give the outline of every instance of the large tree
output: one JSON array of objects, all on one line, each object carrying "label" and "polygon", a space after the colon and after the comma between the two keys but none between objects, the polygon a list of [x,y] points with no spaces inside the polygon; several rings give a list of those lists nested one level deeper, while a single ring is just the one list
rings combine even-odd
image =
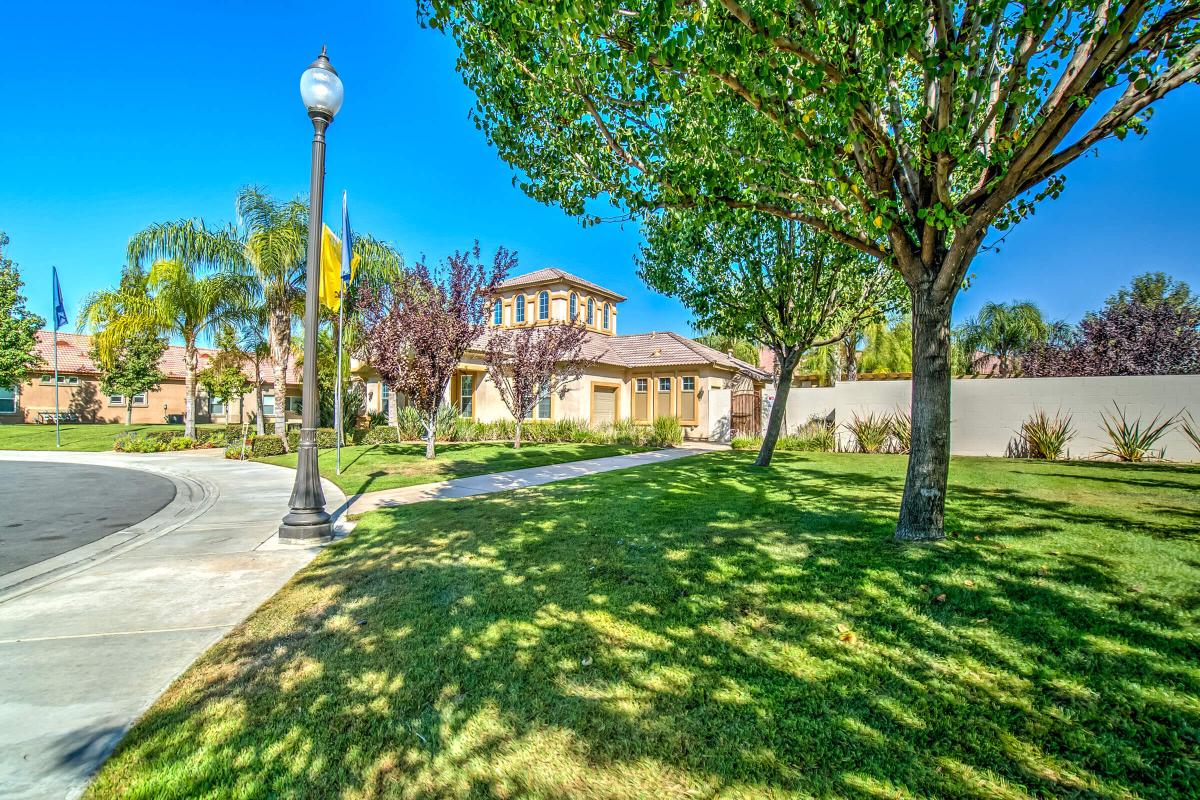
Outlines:
[{"label": "large tree", "polygon": [[234,398],[239,400],[254,387],[245,373],[244,367],[249,358],[241,343],[236,326],[230,323],[222,326],[214,340],[218,348],[217,354],[211,358],[207,367],[198,373],[198,381],[205,389],[208,396],[220,400],[226,410],[226,417]]},{"label": "large tree", "polygon": [[393,391],[403,393],[422,418],[426,431],[426,458],[434,458],[437,414],[465,351],[487,329],[487,316],[497,286],[516,262],[515,253],[499,248],[490,267],[482,263],[478,242],[471,250],[451,254],[436,273],[422,259],[409,274],[398,275],[391,281],[365,291],[361,300],[363,337],[360,351]]},{"label": "large tree", "polygon": [[522,172],[521,186],[534,197],[583,215],[591,198],[606,197],[635,213],[659,207],[753,209],[806,224],[898,269],[911,293],[913,336],[912,450],[896,534],[900,540],[941,538],[949,454],[950,324],[953,301],[989,228],[1006,228],[1031,214],[1037,202],[1063,190],[1062,170],[1105,140],[1143,132],[1153,102],[1200,75],[1199,4],[1193,0],[974,2],[815,3],[804,0],[600,0],[585,4],[536,0],[419,0],[421,19],[452,34],[461,49],[460,73],[479,99],[473,118],[502,156]]},{"label": "large tree", "polygon": [[761,343],[771,349],[775,357],[776,394],[756,465],[769,465],[783,422],[795,367],[808,350],[838,342],[887,307],[889,298],[898,299],[898,282],[888,268],[825,234],[816,233],[797,222],[755,212],[743,212],[736,221],[720,217],[711,220],[693,212],[671,212],[650,218],[644,228],[646,240],[639,258],[640,275],[651,288],[677,298],[694,314],[698,327]]},{"label": "large tree", "polygon": [[10,240],[6,233],[0,230],[0,389],[16,389],[26,378],[29,370],[42,361],[36,350],[36,333],[46,323],[42,318],[28,311],[25,297],[21,290],[23,285],[17,265],[4,254]]},{"label": "large tree", "polygon": [[1018,371],[1021,356],[1035,347],[1045,343],[1065,330],[1066,323],[1046,321],[1039,307],[1031,301],[1018,301],[1006,303],[988,301],[981,306],[976,316],[964,322],[954,333],[956,344],[960,347],[963,361],[969,372],[977,373],[994,361],[999,377],[1011,377]]},{"label": "large tree", "polygon": [[[308,205],[302,198],[280,201],[260,187],[248,186],[239,190],[235,203],[237,224],[223,227],[206,225],[202,219],[188,219],[152,225],[133,237],[129,246],[129,258],[135,263],[146,258],[168,258],[253,276],[256,282],[259,305],[266,315],[269,346],[273,370],[277,433],[282,435],[285,427],[284,401],[294,319],[301,313],[305,288],[308,222]],[[392,275],[400,270],[400,258],[394,249],[365,234],[354,237],[353,251],[360,257],[360,271],[372,275]]]},{"label": "large tree", "polygon": [[578,319],[570,322],[530,327],[493,330],[487,333],[484,353],[489,377],[515,421],[514,449],[520,449],[523,422],[532,417],[535,408],[541,399],[556,394],[562,397],[571,383],[579,380],[588,364],[582,354],[587,334],[586,326]]}]

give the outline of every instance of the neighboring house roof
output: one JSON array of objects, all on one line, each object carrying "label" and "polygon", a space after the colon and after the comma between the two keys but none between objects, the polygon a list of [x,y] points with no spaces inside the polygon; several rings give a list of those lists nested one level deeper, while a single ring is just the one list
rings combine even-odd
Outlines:
[{"label": "neighboring house roof", "polygon": [[[632,369],[656,367],[713,365],[746,375],[756,380],[770,381],[770,373],[715,349],[671,332],[611,336],[588,331],[585,335],[580,355],[587,361]],[[487,338],[496,332],[490,330],[473,343],[470,349],[476,352],[483,352]]]},{"label": "neighboring house roof", "polygon": [[[99,371],[89,356],[91,348],[91,336],[60,331],[57,335],[58,343],[58,368],[61,373],[99,375]],[[186,374],[184,347],[172,345],[167,348],[159,362],[159,369],[170,379],[183,379]],[[37,332],[37,345],[36,350],[44,361],[32,370],[40,373],[52,371],[53,367],[55,335],[53,331],[43,330]],[[208,361],[217,354],[219,350],[208,348],[198,348],[198,369],[205,369]],[[261,365],[261,377],[268,383],[273,381],[273,364],[267,358]],[[288,365],[287,384],[298,384],[301,380],[299,371],[293,362]],[[248,363],[243,366],[243,371],[249,380],[254,380],[253,364]]]},{"label": "neighboring house roof", "polygon": [[599,285],[557,268],[545,268],[509,278],[498,285],[501,290],[559,282],[573,283],[607,296],[619,302],[624,301],[625,297]]}]

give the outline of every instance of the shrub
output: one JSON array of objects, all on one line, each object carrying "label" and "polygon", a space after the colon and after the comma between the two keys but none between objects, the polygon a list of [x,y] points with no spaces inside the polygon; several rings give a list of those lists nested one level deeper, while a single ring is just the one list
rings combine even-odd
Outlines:
[{"label": "shrub", "polygon": [[[316,441],[318,449],[331,449],[337,447],[337,434],[335,428],[318,428],[316,431]],[[287,433],[288,450],[294,451],[298,448],[299,442],[299,430],[294,428]]]},{"label": "shrub", "polygon": [[280,436],[272,434],[266,434],[262,435],[255,435],[250,441],[250,454],[255,458],[280,455],[284,454],[284,442]]},{"label": "shrub", "polygon": [[1075,435],[1075,431],[1071,424],[1071,418],[1069,414],[1064,417],[1057,414],[1051,416],[1041,409],[1036,409],[1033,415],[1022,423],[1016,440],[1010,444],[1007,455],[1035,459],[1056,460],[1067,455],[1067,444]]},{"label": "shrub", "polygon": [[1114,404],[1115,414],[1101,413],[1102,421],[1110,440],[1111,444],[1101,449],[1101,454],[1111,455],[1122,461],[1139,462],[1146,460],[1163,458],[1164,450],[1155,451],[1153,447],[1168,431],[1178,418],[1178,414],[1160,422],[1161,414],[1155,416],[1153,420],[1143,427],[1140,416],[1133,420],[1127,418],[1124,410]]},{"label": "shrub", "polygon": [[[457,409],[450,405],[442,404],[438,409],[435,420],[435,440],[440,441],[451,441],[455,430],[456,420],[459,415]],[[420,425],[420,432],[416,438],[424,438],[424,427]]]},{"label": "shrub", "polygon": [[370,445],[391,444],[398,443],[396,428],[389,425],[389,426],[372,427],[366,434],[363,442]]},{"label": "shrub", "polygon": [[456,442],[470,442],[486,440],[489,427],[484,423],[480,423],[466,417],[456,417],[454,421],[454,428],[450,438]]},{"label": "shrub", "polygon": [[240,442],[244,430],[248,432],[253,432],[255,428],[253,420],[251,420],[249,425],[245,429],[242,423],[226,423],[224,430],[224,434],[226,442]]},{"label": "shrub", "polygon": [[761,446],[761,438],[750,436],[734,436],[731,441],[731,448],[735,450],[758,450]]},{"label": "shrub", "polygon": [[911,449],[912,427],[911,413],[897,410],[891,418],[891,433],[894,443],[894,450],[898,453],[909,453]]},{"label": "shrub", "polygon": [[370,412],[367,416],[369,429],[389,425],[387,416],[388,415],[381,411],[376,412]]},{"label": "shrub", "polygon": [[657,447],[672,447],[683,443],[683,433],[678,418],[671,416],[660,416],[655,419],[649,439],[646,443]]},{"label": "shrub", "polygon": [[155,437],[151,435],[141,435],[134,433],[128,433],[117,437],[113,443],[113,450],[118,452],[137,453],[146,453],[161,452],[166,448],[165,439]]},{"label": "shrub", "polygon": [[813,452],[832,452],[836,446],[836,438],[834,428],[822,419],[812,419],[800,428],[788,435],[781,437],[777,445],[777,449]]},{"label": "shrub", "polygon": [[397,411],[397,422],[395,428],[399,428],[399,439],[407,441],[423,439],[425,431],[419,412],[411,406],[407,406]]},{"label": "shrub", "polygon": [[871,413],[862,418],[855,414],[849,422],[844,423],[844,427],[849,431],[854,438],[855,452],[878,453],[883,452],[888,440],[892,424],[890,416]]}]

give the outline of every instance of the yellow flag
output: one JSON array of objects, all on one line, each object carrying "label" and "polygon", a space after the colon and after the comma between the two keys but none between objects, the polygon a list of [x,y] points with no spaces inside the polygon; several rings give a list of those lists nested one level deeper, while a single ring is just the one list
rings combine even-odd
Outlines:
[{"label": "yellow flag", "polygon": [[[342,242],[327,225],[323,225],[321,256],[320,298],[322,305],[335,312],[339,310],[342,290],[341,279],[341,268]],[[351,284],[355,278],[360,256],[354,255],[351,260]]]}]

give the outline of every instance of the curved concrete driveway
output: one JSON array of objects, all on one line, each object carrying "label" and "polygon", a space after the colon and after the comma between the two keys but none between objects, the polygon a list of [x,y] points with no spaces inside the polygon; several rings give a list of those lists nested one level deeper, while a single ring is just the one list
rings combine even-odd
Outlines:
[{"label": "curved concrete driveway", "polygon": [[[270,465],[225,461],[217,450],[174,454],[56,453],[0,452],[0,463],[20,461],[65,465],[118,466],[151,472],[173,483],[176,497],[158,512],[128,528],[103,535],[76,548],[0,576],[0,796],[7,798],[59,798],[76,796],[134,720],[196,657],[243,619],[315,555],[317,549],[278,545],[274,531],[286,510],[294,472]],[[343,494],[326,481],[326,494],[331,510],[345,503]],[[71,492],[70,482],[59,481],[58,495]]]}]

